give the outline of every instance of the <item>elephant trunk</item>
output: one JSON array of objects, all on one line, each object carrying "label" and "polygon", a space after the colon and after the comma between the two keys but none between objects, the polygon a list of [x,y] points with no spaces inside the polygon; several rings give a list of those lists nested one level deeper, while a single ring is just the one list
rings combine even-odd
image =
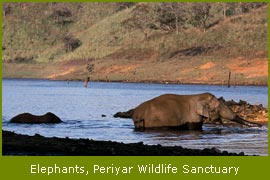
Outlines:
[{"label": "elephant trunk", "polygon": [[230,120],[236,122],[237,122],[237,123],[251,127],[261,127],[262,125],[258,123],[250,122],[243,119],[237,115],[236,115],[234,119]]}]

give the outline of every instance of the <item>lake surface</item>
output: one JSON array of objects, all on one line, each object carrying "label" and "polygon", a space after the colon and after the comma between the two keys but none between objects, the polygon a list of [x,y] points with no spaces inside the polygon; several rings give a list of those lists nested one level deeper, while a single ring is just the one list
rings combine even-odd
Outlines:
[{"label": "lake surface", "polygon": [[[126,111],[137,106],[141,103],[152,98],[166,93],[187,94],[193,94],[209,92],[219,97],[223,96],[227,100],[235,99],[235,101],[244,100],[252,104],[261,104],[266,108],[268,105],[268,91],[267,87],[244,86],[239,86],[228,88],[226,86],[159,84],[131,83],[116,83],[90,82],[88,88],[83,88],[83,82],[54,81],[44,80],[22,79],[2,79],[2,129],[12,131],[23,134],[33,135],[37,133],[47,137],[57,136],[55,137],[87,138],[97,140],[109,140],[127,143],[138,142],[142,142],[145,144],[159,144],[167,146],[172,146],[179,145],[188,148],[208,148],[215,147],[232,152],[245,152],[245,154],[268,155],[268,131],[267,126],[259,128],[226,127],[219,125],[203,125],[203,132],[193,131],[154,131],[140,132],[134,131],[134,126],[131,119],[125,119],[113,118],[114,114],[119,111]],[[24,124],[13,124],[8,122],[11,118],[23,112],[27,112],[39,115],[45,114],[47,112],[53,112],[65,122],[58,124],[38,124],[34,125]]]}]

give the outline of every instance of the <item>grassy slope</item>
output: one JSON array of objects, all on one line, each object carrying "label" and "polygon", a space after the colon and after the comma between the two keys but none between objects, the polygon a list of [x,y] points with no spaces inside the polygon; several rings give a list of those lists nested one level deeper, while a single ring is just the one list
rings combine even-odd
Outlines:
[{"label": "grassy slope", "polygon": [[[16,6],[11,14],[3,19],[3,44],[5,49],[3,53],[3,61],[8,61],[20,57],[31,59],[39,64],[25,64],[3,63],[3,77],[22,77],[64,79],[83,79],[87,74],[85,70],[86,59],[92,59],[95,66],[95,71],[90,77],[95,80],[130,81],[169,81],[185,83],[211,83],[216,84],[225,83],[229,72],[232,71],[232,78],[239,84],[267,84],[267,7],[263,7],[250,13],[227,18],[204,33],[196,29],[182,30],[177,36],[175,32],[166,33],[161,31],[152,31],[146,40],[141,31],[124,27],[122,22],[131,17],[133,8],[127,9],[117,12],[115,3],[106,3],[101,6],[97,3],[90,3],[84,4],[80,7],[68,4],[68,8],[72,11],[74,22],[65,26],[56,25],[50,17],[52,10],[51,4],[41,5],[37,3],[28,6],[23,10]],[[82,45],[73,52],[66,53],[63,48],[64,45],[62,39],[65,34],[71,34],[82,41]],[[211,49],[193,56],[187,56],[176,52],[194,47],[210,47]],[[33,14],[43,18],[37,19]]]},{"label": "grassy slope", "polygon": [[[77,33],[81,33],[88,27],[93,25],[97,22],[110,15],[115,9],[115,4],[102,5],[99,3],[83,3],[83,5],[79,4],[74,5],[73,3],[58,3],[54,4],[48,3],[26,3],[26,5],[19,5],[19,3],[13,3],[11,7],[11,13],[5,17],[3,17],[3,45],[5,49],[3,52],[3,61],[12,61],[17,57],[28,58],[33,57],[35,62],[48,62],[51,60],[57,61],[67,55],[63,47],[64,47],[63,39],[65,35],[70,34],[76,37]],[[71,10],[72,17],[67,17],[66,19],[71,21],[71,23],[67,23],[63,25],[56,23],[52,16],[54,10],[62,10],[67,9]]]}]

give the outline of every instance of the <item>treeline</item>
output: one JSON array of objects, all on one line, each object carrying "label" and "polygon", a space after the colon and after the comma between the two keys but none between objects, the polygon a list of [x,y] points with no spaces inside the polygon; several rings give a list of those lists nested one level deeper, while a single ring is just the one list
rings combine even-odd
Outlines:
[{"label": "treeline", "polygon": [[[132,17],[123,22],[124,27],[141,29],[147,38],[147,36],[149,31],[158,29],[166,31],[174,31],[178,34],[181,29],[187,29],[193,27],[198,28],[205,32],[211,27],[219,23],[219,21],[227,17],[249,12],[253,9],[268,5],[266,2],[257,2],[251,3],[245,2],[207,3],[184,3],[180,2],[164,3],[146,3],[124,2],[119,2],[110,4],[115,7],[112,13],[116,13],[125,9],[133,7],[132,13]],[[78,11],[84,7],[84,3],[73,3],[72,5],[69,3],[48,3],[52,9],[52,13],[50,16],[56,24],[64,25],[76,21],[72,12],[71,6]],[[17,7],[24,9],[31,5],[31,3],[3,3],[3,9],[2,13],[4,18],[12,12]]]},{"label": "treeline", "polygon": [[180,3],[175,2],[171,3],[141,3],[136,6],[133,10],[133,16],[125,21],[123,24],[130,28],[138,28],[144,33],[147,38],[149,31],[158,29],[168,31],[174,31],[178,34],[181,29],[187,29],[193,27],[199,28],[200,30],[204,32],[211,27],[219,23],[219,21],[227,17],[245,13],[249,12],[253,9],[255,9],[268,4],[263,2],[249,3],[238,2],[226,3]]}]

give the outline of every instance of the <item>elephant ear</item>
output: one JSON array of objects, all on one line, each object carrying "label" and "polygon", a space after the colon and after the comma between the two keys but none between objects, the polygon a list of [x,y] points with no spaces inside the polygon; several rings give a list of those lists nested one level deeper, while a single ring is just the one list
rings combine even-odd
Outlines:
[{"label": "elephant ear", "polygon": [[198,114],[204,117],[209,118],[209,107],[210,106],[206,105],[199,104],[197,107],[197,114]]},{"label": "elephant ear", "polygon": [[205,101],[201,103],[200,102],[197,106],[197,112],[198,114],[207,118],[210,118],[210,111],[216,110],[218,109],[220,105],[220,101],[214,96],[212,96],[211,98],[210,96],[210,100],[208,99],[205,103]]},{"label": "elephant ear", "polygon": [[221,102],[215,97],[214,97],[210,100],[209,104],[209,108],[212,109],[216,109],[220,106]]}]

